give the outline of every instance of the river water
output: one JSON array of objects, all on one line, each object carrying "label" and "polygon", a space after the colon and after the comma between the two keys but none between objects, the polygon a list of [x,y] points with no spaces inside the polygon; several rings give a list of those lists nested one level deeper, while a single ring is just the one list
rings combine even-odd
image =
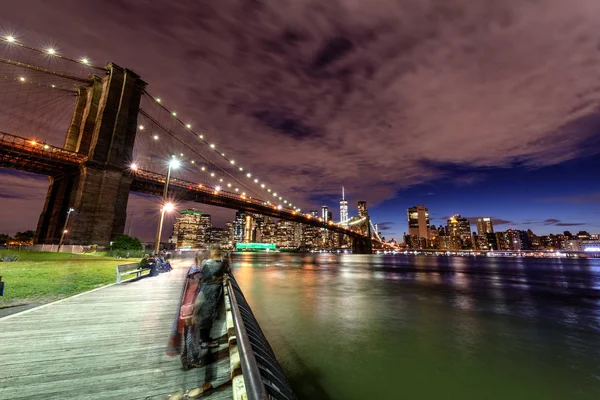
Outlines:
[{"label": "river water", "polygon": [[529,399],[600,399],[600,260],[362,255],[307,255],[283,253],[259,254],[234,254],[235,276],[295,390],[300,399]]}]

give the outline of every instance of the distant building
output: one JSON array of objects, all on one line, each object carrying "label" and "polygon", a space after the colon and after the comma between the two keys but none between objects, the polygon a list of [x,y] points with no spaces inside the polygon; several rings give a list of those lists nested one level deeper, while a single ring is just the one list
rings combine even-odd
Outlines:
[{"label": "distant building", "polygon": [[171,243],[175,244],[177,248],[194,248],[198,247],[198,234],[200,230],[202,213],[193,209],[187,209],[181,211],[179,215],[176,219],[173,228],[173,232],[169,241]]},{"label": "distant building", "polygon": [[326,221],[327,223],[330,212],[329,214],[328,206],[325,205],[321,207],[321,217],[325,223]]},{"label": "distant building", "polygon": [[419,205],[407,209],[408,223],[408,231],[409,235],[429,240],[431,235],[430,228],[430,221],[428,209],[423,205]]},{"label": "distant building", "polygon": [[498,250],[529,250],[529,242],[527,232],[518,230],[510,229],[504,232],[500,232],[496,233],[497,244],[498,246]]},{"label": "distant building", "polygon": [[235,228],[234,222],[227,222],[225,225],[226,232],[228,244],[232,246],[233,246],[234,242],[234,238]]},{"label": "distant building", "polygon": [[[322,248],[323,244],[323,240],[321,228],[313,226],[301,224],[300,231],[301,242],[300,244],[303,248],[310,249],[318,249]],[[314,218],[318,218],[319,214],[317,210],[312,210],[308,213]]]},{"label": "distant building", "polygon": [[208,230],[212,227],[211,216],[208,214],[202,214],[200,217],[199,226],[196,243],[198,247],[206,246],[208,242]]},{"label": "distant building", "polygon": [[236,214],[235,219],[233,223],[234,227],[234,239],[233,239],[235,243],[243,243],[245,234],[246,216],[246,212],[242,211],[237,211]]},{"label": "distant building", "polygon": [[285,220],[279,220],[276,226],[275,244],[276,242],[277,247],[284,248],[296,248],[300,246],[301,242],[301,237],[302,233],[301,228],[301,224],[296,222]]},{"label": "distant building", "polygon": [[447,232],[448,236],[461,238],[463,240],[471,238],[471,233],[470,222],[459,214],[454,214],[451,218],[447,220]]},{"label": "distant building", "polygon": [[228,246],[229,244],[228,232],[226,228],[222,228],[210,227],[206,232],[207,244],[218,244],[224,246]]},{"label": "distant building", "polygon": [[212,228],[211,219],[211,215],[203,213],[194,209],[187,209],[181,211],[174,224],[172,234],[168,242],[173,244],[178,248],[196,248],[205,246],[207,242],[207,229]]},{"label": "distant building", "polygon": [[494,233],[493,225],[491,217],[482,217],[477,219],[476,223],[478,236],[482,236],[485,234],[490,233]]},{"label": "distant building", "polygon": [[348,204],[345,198],[345,194],[343,186],[342,188],[342,198],[340,201],[340,222],[343,222],[348,220]]},{"label": "distant building", "polygon": [[358,206],[357,204],[358,212],[358,216],[360,217],[364,217],[368,216],[367,202],[365,201],[358,201]]}]

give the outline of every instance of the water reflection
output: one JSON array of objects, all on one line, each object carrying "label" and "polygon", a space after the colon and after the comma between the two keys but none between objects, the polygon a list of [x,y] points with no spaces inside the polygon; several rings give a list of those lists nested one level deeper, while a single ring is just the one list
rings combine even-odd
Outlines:
[{"label": "water reflection", "polygon": [[[498,258],[323,254],[272,254],[244,254],[234,256],[235,274],[284,367],[292,377],[309,376],[319,384],[318,396],[308,394],[303,398],[377,399],[398,398],[398,392],[389,390],[400,374],[404,374],[402,394],[409,398],[446,398],[453,395],[458,398],[591,398],[599,398],[600,354],[597,343],[600,326],[600,260]],[[427,378],[433,373],[439,385],[429,385]]]}]

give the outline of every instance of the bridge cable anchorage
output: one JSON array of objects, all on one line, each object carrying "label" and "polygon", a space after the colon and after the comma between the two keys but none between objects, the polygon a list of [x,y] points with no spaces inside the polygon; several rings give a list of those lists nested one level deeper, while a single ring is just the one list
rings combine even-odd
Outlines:
[{"label": "bridge cable anchorage", "polygon": [[[209,146],[215,153],[226,161],[231,165],[235,165],[235,161],[225,156],[225,154],[220,152],[215,148],[214,144],[209,144],[202,134],[199,134],[192,129],[190,125],[185,123],[179,118],[175,112],[173,112],[163,105],[160,99],[154,97],[146,91],[143,93],[155,102],[154,103],[170,114],[180,125],[186,128],[189,132],[193,134],[200,139],[203,143]],[[266,186],[262,183],[256,178],[254,178],[254,183],[258,184],[263,189],[270,193]],[[276,197],[283,205],[288,203],[287,199],[283,199],[283,196]],[[252,178],[252,174],[246,171],[247,178]],[[243,167],[237,167],[239,172],[244,172]],[[289,208],[292,209],[291,205]]]}]

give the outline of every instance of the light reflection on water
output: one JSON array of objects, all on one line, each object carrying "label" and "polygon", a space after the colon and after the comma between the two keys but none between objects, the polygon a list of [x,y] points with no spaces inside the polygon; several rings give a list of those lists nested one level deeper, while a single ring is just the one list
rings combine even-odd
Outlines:
[{"label": "light reflection on water", "polygon": [[282,364],[302,399],[429,399],[450,398],[473,399],[600,399],[600,352],[598,348],[600,329],[600,260],[521,259],[364,255],[246,254],[234,255],[235,275]]}]

